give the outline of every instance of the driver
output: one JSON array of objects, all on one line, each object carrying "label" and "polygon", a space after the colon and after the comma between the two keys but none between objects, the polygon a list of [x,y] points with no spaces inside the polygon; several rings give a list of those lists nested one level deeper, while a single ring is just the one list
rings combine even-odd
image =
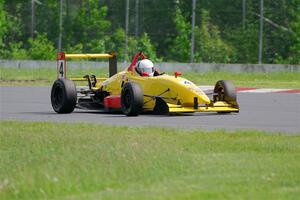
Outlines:
[{"label": "driver", "polygon": [[144,60],[140,60],[137,65],[136,69],[138,73],[142,76],[150,76],[148,77],[156,76],[160,75],[160,74],[157,69],[154,68],[154,65],[152,61],[148,59],[142,59]]}]

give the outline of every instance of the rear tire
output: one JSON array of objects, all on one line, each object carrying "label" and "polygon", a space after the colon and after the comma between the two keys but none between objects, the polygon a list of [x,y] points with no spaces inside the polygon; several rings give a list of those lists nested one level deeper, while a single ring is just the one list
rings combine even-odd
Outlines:
[{"label": "rear tire", "polygon": [[61,78],[56,80],[53,84],[51,92],[51,103],[54,111],[61,114],[64,113],[72,113],[75,108],[77,100],[77,96],[76,87],[73,81],[67,79],[63,79]]},{"label": "rear tire", "polygon": [[142,89],[140,85],[136,83],[132,82],[129,82],[125,83],[122,89],[121,98],[121,104],[123,113],[128,116],[135,116],[139,115],[142,111],[143,110],[144,98]]}]

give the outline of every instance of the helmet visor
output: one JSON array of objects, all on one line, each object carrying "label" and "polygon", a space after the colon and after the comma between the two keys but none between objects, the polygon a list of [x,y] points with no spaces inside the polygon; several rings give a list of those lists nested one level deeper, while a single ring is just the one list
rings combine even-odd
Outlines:
[{"label": "helmet visor", "polygon": [[142,72],[152,73],[153,72],[153,68],[140,68]]}]

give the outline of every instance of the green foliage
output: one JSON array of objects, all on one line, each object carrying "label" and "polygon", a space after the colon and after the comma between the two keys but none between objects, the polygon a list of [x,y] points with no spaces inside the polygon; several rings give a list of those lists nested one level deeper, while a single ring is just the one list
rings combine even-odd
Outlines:
[{"label": "green foliage", "polygon": [[126,56],[125,54],[125,33],[124,29],[120,28],[118,28],[113,35],[112,34],[111,40],[107,40],[107,49],[111,49],[115,52],[116,52],[118,56],[118,60],[123,61],[123,60],[130,61],[131,61],[132,57],[133,56],[139,51],[143,51],[147,57],[154,61],[161,61],[157,58],[155,48],[150,39],[147,33],[143,33],[139,38],[136,38],[132,36],[128,37],[128,47]]},{"label": "green foliage", "polygon": [[221,35],[220,37],[220,32],[217,26],[211,23],[210,19],[209,12],[205,10],[202,10],[201,15],[201,23],[200,27],[196,27],[195,30],[195,61],[197,62],[216,63],[228,63],[234,61],[236,60],[233,56],[233,51],[232,47],[222,40]]},{"label": "green foliage", "polygon": [[32,39],[31,37],[28,42],[29,42],[30,46],[29,53],[30,58],[34,59],[35,60],[54,60],[56,57],[56,51],[52,42],[48,40],[47,35],[48,34],[38,34],[36,38]]},{"label": "green foliage", "polygon": [[274,61],[275,63],[296,64],[300,64],[300,4],[298,0],[291,0],[288,5],[289,7],[293,8],[289,14],[291,16],[290,18],[290,22],[287,26],[289,27],[289,32],[287,31],[284,32],[284,38],[285,44],[283,44],[281,48],[283,49],[285,53],[281,53],[279,52],[275,54],[275,58]]},{"label": "green foliage", "polygon": [[15,43],[11,43],[10,46],[11,55],[11,59],[22,60],[29,59],[28,51],[21,46],[23,46],[22,42],[17,42]]},{"label": "green foliage", "polygon": [[300,64],[300,3],[297,3],[295,7],[294,20],[291,24],[291,27],[293,32],[292,36],[293,44],[290,46],[289,51],[290,49],[290,54],[288,59],[290,62],[288,63]]},{"label": "green foliage", "polygon": [[105,52],[106,50],[105,45],[106,41],[107,33],[111,25],[109,21],[105,19],[107,15],[107,7],[105,6],[99,7],[99,0],[83,0],[82,5],[79,10],[77,15],[75,18],[74,23],[74,36],[79,43],[83,44],[83,51],[93,53]]},{"label": "green foliage", "polygon": [[80,43],[77,44],[73,46],[68,45],[66,48],[66,52],[69,53],[84,53],[83,50],[83,45]]},{"label": "green foliage", "polygon": [[258,55],[258,24],[248,24],[246,28],[243,30],[242,28],[238,28],[233,30],[229,30],[228,29],[227,34],[228,42],[229,40],[234,47],[235,45],[236,55],[236,62],[239,63],[257,63]]},{"label": "green foliage", "polygon": [[170,48],[171,59],[172,58],[181,62],[187,62],[190,58],[190,53],[191,45],[190,40],[191,28],[191,24],[186,20],[181,11],[179,7],[177,7],[176,10],[174,20],[175,25],[177,33],[175,38]]},{"label": "green foliage", "polygon": [[125,51],[125,37],[126,37],[124,29],[120,28],[117,28],[114,32],[112,36],[110,41],[107,44],[107,49],[111,49],[111,51],[116,52],[119,61],[122,61],[126,58],[124,57]]},{"label": "green foliage", "polygon": [[[217,26],[213,25],[210,20],[209,12],[205,10],[202,10],[201,21],[201,27],[195,26],[195,56],[194,61],[197,62],[227,63],[234,60],[232,47],[227,44],[221,39],[220,32]],[[191,48],[191,25],[188,21],[183,15],[180,9],[177,7],[175,15],[174,22],[176,26],[177,34],[172,45],[170,50],[172,57],[176,58],[176,60],[183,62],[188,62],[190,58]]]},{"label": "green foliage", "polygon": [[143,33],[139,38],[139,39],[132,37],[129,38],[129,40],[127,60],[131,60],[132,56],[137,52],[139,51],[143,51],[143,52],[147,57],[153,61],[159,61],[159,60],[156,55],[155,48],[150,39],[147,33]]},{"label": "green foliage", "polygon": [[100,39],[94,39],[89,41],[86,45],[86,49],[90,49],[88,50],[87,51],[87,52],[96,53],[102,52],[106,52],[105,43],[105,39],[102,39],[98,38]]},{"label": "green foliage", "polygon": [[0,58],[9,58],[11,57],[10,46],[11,46],[10,41],[14,39],[14,36],[18,36],[20,31],[19,32],[18,25],[18,20],[16,16],[12,16],[8,14],[4,8],[4,1],[2,0],[0,0]]},{"label": "green foliage", "polygon": [[[125,56],[125,32],[123,28],[125,24],[125,1],[74,0],[64,0],[63,5],[62,19],[63,23],[62,32],[62,50],[69,52],[87,53],[117,52],[119,60],[131,60],[131,56],[138,50],[143,50],[150,57],[157,61],[162,57],[166,61],[172,61],[189,62],[191,49],[191,18],[192,4],[188,1],[161,1],[157,0],[149,1],[143,0],[139,1],[138,14],[134,11],[135,1],[130,1],[128,45],[127,54]],[[258,53],[259,9],[259,1],[246,1],[246,13],[245,26],[242,25],[242,1],[213,1],[203,0],[196,3],[195,49],[194,62],[241,63],[257,63]],[[299,20],[300,6],[299,0],[265,1],[264,17],[263,58],[264,63],[300,64]],[[18,0],[10,1],[0,0],[0,57],[7,59],[31,59],[32,55],[37,59],[44,59],[49,56],[42,56],[37,58],[38,54],[32,52],[30,40],[31,34],[31,10],[30,1],[22,1]],[[55,0],[43,1],[41,5],[35,3],[35,32],[47,34],[47,39],[56,48],[59,32],[60,1]],[[139,16],[137,28],[136,26],[135,13]]]},{"label": "green foliage", "polygon": [[7,31],[7,18],[6,20],[7,13],[4,9],[4,1],[2,0],[0,0],[0,48],[1,50],[4,46],[4,36],[6,35]]},{"label": "green foliage", "polygon": [[138,48],[144,52],[147,57],[153,61],[159,61],[161,60],[157,58],[156,53],[155,47],[151,41],[151,40],[147,33],[143,33],[139,40]]}]

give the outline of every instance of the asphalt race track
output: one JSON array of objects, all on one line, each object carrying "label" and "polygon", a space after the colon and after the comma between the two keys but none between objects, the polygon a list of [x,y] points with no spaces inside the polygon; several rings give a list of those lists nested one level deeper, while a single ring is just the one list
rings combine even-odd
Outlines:
[{"label": "asphalt race track", "polygon": [[0,86],[1,120],[15,120],[38,121],[71,122],[85,122],[116,125],[139,126],[160,126],[178,128],[184,128],[191,129],[198,128],[206,130],[221,129],[231,130],[242,129],[252,129],[263,130],[271,132],[283,132],[293,134],[300,133],[300,94],[269,93],[238,93],[238,100],[240,107],[240,113],[236,114],[195,113],[193,114],[182,114],[167,116],[163,116],[144,114],[137,117],[127,117],[122,114],[109,114],[96,111],[87,111],[75,109],[74,113],[68,114],[56,114],[51,107],[50,98],[50,87],[26,87]]}]

